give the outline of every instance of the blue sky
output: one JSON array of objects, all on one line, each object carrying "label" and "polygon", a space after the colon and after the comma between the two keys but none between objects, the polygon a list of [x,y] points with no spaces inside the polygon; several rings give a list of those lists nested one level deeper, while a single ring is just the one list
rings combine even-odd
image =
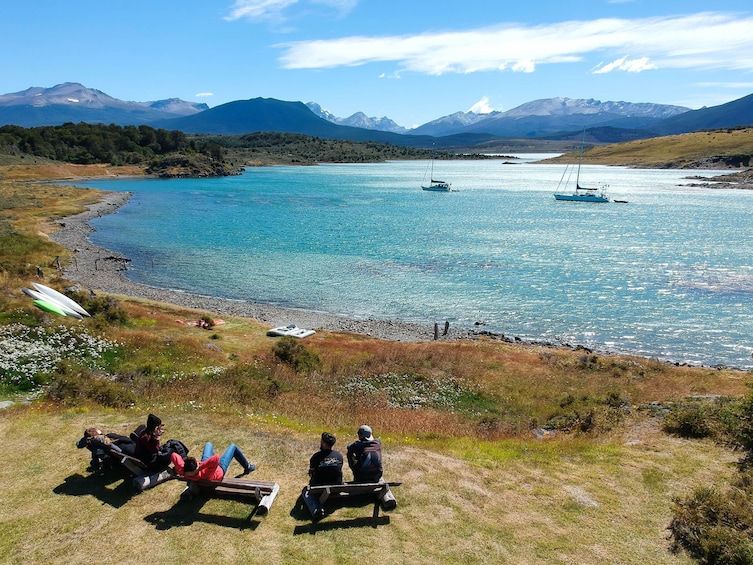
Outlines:
[{"label": "blue sky", "polygon": [[175,97],[216,106],[230,101],[261,97],[316,103],[341,118],[361,110],[371,117],[388,117],[409,128],[458,111],[508,110],[538,98],[561,97],[672,104],[696,108],[721,104],[753,93],[753,5],[750,1],[600,0],[505,2],[495,0],[467,2],[436,0],[158,0],[4,0],[0,16],[0,94],[15,92],[34,86],[49,87],[64,82],[78,82],[124,100],[149,101]]}]

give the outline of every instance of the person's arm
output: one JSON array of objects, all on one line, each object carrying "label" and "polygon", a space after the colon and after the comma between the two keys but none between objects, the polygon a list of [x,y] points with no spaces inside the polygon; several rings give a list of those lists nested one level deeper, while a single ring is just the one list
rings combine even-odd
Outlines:
[{"label": "person's arm", "polygon": [[355,443],[351,443],[347,445],[347,460],[349,467],[352,471],[356,468],[358,460],[358,455],[355,449]]},{"label": "person's arm", "polygon": [[312,477],[315,471],[315,469],[318,463],[317,462],[317,457],[319,452],[317,452],[310,458],[309,465],[308,473],[309,477]]},{"label": "person's arm", "polygon": [[171,461],[176,471],[179,475],[184,476],[184,461],[180,455],[172,451],[171,456]]}]

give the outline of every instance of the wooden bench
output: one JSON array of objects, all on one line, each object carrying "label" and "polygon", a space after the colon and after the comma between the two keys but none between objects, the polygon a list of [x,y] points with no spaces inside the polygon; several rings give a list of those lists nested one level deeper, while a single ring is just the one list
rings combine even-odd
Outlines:
[{"label": "wooden bench", "polygon": [[201,489],[202,493],[208,493],[213,496],[235,498],[252,499],[256,505],[258,514],[263,515],[268,513],[279,491],[279,484],[274,482],[237,478],[224,477],[222,481],[213,481],[204,479],[192,480],[179,476],[177,478],[191,485],[195,485]]},{"label": "wooden bench", "polygon": [[136,490],[141,491],[171,479],[176,477],[175,472],[170,468],[157,472],[151,472],[143,461],[137,458],[113,449],[108,452],[108,456],[122,465],[134,475],[133,485]]},{"label": "wooden bench", "polygon": [[303,489],[302,497],[314,520],[318,521],[325,516],[324,504],[331,498],[374,496],[375,500],[373,515],[374,519],[378,517],[380,508],[386,511],[393,510],[398,505],[389,488],[399,486],[403,482],[389,482],[382,481],[375,483],[346,483],[338,485],[327,485],[307,486]]}]

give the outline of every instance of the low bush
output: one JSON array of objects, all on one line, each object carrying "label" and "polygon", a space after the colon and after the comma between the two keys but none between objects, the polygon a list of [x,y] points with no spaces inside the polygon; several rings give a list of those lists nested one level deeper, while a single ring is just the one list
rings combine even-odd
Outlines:
[{"label": "low bush", "polygon": [[288,365],[293,368],[296,372],[309,374],[313,372],[322,370],[322,363],[321,359],[317,353],[309,350],[296,338],[285,336],[280,339],[273,347],[272,352],[275,358],[279,361]]},{"label": "low bush", "polygon": [[673,518],[669,527],[675,551],[682,549],[703,563],[719,565],[749,565],[753,562],[753,473],[749,470],[740,474],[734,483],[725,488],[703,486],[698,488],[686,498],[676,498],[673,502]]},{"label": "low bush", "polygon": [[103,374],[96,374],[83,365],[70,361],[61,361],[50,378],[49,384],[46,389],[46,397],[64,405],[76,405],[81,403],[92,402],[102,406],[114,408],[123,408],[134,405],[137,399],[136,395],[130,390],[113,378]]},{"label": "low bush", "polygon": [[[586,394],[576,396],[569,392],[562,395],[559,407],[552,412],[542,425],[543,429],[579,433],[599,433],[609,431],[619,424],[630,413],[630,401],[617,392],[611,392],[602,398]],[[538,427],[537,422],[533,427]]]},{"label": "low bush", "polygon": [[739,401],[731,398],[716,398],[712,399],[692,399],[670,405],[669,412],[662,421],[662,429],[667,433],[686,438],[708,438],[723,442],[734,441],[735,431],[739,412],[741,407]]}]

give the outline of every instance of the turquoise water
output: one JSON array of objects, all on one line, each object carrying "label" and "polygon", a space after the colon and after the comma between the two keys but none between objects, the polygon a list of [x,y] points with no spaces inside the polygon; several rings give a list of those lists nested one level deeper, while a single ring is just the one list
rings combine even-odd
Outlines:
[{"label": "turquoise water", "polygon": [[[610,183],[609,196],[629,202],[602,204],[555,202],[553,195],[565,167],[537,164],[525,155],[522,164],[505,164],[501,161],[437,162],[434,175],[453,183],[454,193],[432,193],[420,190],[427,163],[395,162],[380,164],[252,168],[239,177],[213,179],[93,181],[87,185],[136,193],[118,213],[94,220],[93,242],[133,259],[126,276],[141,283],[207,295],[329,312],[360,318],[396,319],[431,324],[448,320],[454,326],[482,329],[528,340],[585,345],[603,351],[626,352],[678,362],[751,368],[753,317],[753,229],[753,192],[691,188],[687,172],[583,166],[581,184]],[[692,172],[709,177],[720,173],[712,171]]]}]

